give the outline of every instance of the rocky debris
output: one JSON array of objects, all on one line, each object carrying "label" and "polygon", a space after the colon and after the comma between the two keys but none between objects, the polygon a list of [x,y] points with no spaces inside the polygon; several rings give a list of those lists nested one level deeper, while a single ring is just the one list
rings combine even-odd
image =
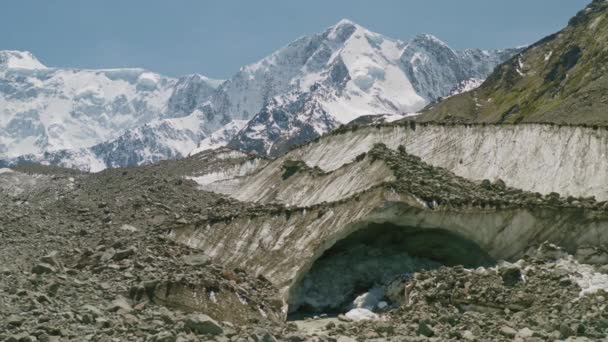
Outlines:
[{"label": "rocky debris", "polygon": [[203,314],[192,314],[187,317],[185,324],[185,330],[193,332],[197,334],[208,335],[218,335],[223,333],[223,329],[218,323],[208,316]]},{"label": "rocky debris", "polygon": [[[608,336],[608,294],[600,290],[583,296],[575,275],[558,262],[567,254],[555,246],[544,244],[521,261],[492,268],[471,269],[448,267],[412,274],[395,283],[390,307],[375,314],[379,319],[354,321],[344,315],[333,318],[319,318],[321,329],[314,333],[283,323],[283,304],[276,289],[262,277],[253,277],[245,271],[216,264],[203,251],[176,244],[170,236],[173,229],[185,225],[208,225],[237,217],[276,214],[289,210],[281,206],[243,203],[197,189],[196,183],[174,176],[168,162],[140,168],[109,170],[96,175],[52,173],[37,177],[35,185],[18,194],[1,193],[0,200],[0,341],[45,340],[101,341],[116,340],[151,341],[204,341],[209,339],[208,330],[194,330],[188,325],[194,315],[207,315],[221,331],[212,337],[219,341],[280,341],[427,340],[463,340],[492,341],[565,339],[571,337],[599,340]],[[460,206],[475,203],[481,207],[531,205],[566,205],[569,200],[551,195],[550,200],[496,184],[475,184],[424,164],[404,152],[388,151],[379,146],[366,156],[383,160],[393,166],[400,177],[391,187],[416,194],[430,205]],[[597,271],[603,272],[601,261],[602,250],[582,250],[576,255],[583,260],[598,260]],[[596,210],[590,198],[575,205]],[[125,224],[137,229],[125,229]]]},{"label": "rocky debris", "polygon": [[[608,306],[605,302],[606,291],[600,290],[581,297],[581,289],[573,279],[580,276],[579,270],[566,267],[562,258],[548,259],[547,252],[565,254],[560,248],[544,243],[537,250],[514,264],[505,264],[490,268],[467,269],[460,267],[444,267],[434,270],[415,273],[412,277],[398,282],[401,286],[401,292],[407,293],[407,300],[380,316],[379,320],[373,321],[346,322],[338,320],[336,325],[325,325],[325,331],[316,333],[331,336],[346,336],[357,339],[362,337],[401,340],[418,340],[429,338],[439,341],[456,340],[481,341],[509,341],[513,340],[530,341],[563,340],[574,337],[581,341],[594,341],[608,337]],[[522,280],[513,283],[505,284],[503,277],[505,273],[512,274],[515,268],[521,272]]]},{"label": "rocky debris", "polygon": [[96,341],[119,340],[146,341],[204,341],[205,335],[185,330],[190,312],[186,305],[195,302],[204,306],[202,313],[210,316],[223,329],[218,338],[247,340],[255,327],[267,329],[272,336],[282,336],[282,302],[277,300],[277,290],[270,284],[239,270],[227,269],[214,263],[202,252],[174,243],[167,235],[177,220],[183,218],[189,222],[211,219],[227,219],[243,210],[260,210],[217,195],[199,191],[195,184],[161,171],[152,166],[137,172],[126,170],[109,170],[100,174],[61,173],[41,175],[35,172],[42,167],[30,170],[36,182],[19,194],[5,193],[0,185],[0,273],[0,341]]},{"label": "rocky debris", "polygon": [[499,267],[498,271],[502,279],[505,286],[515,286],[518,282],[522,280],[521,270],[517,267],[513,265],[504,265],[501,267]]},{"label": "rocky debris", "polygon": [[56,271],[56,269],[52,266],[50,264],[44,263],[38,263],[40,264],[36,264],[32,269],[32,273],[40,275],[48,273],[55,273]]},{"label": "rocky debris", "polygon": [[556,193],[544,195],[507,187],[502,180],[498,179],[493,183],[487,180],[476,183],[456,175],[442,168],[432,166],[422,161],[419,157],[408,154],[404,149],[392,150],[383,144],[377,144],[366,154],[374,160],[382,160],[394,171],[397,181],[383,185],[400,192],[412,194],[426,203],[428,208],[433,209],[440,207],[454,208],[471,207],[476,207],[480,209],[538,207],[550,207],[573,208],[598,211],[598,215],[608,216],[608,202],[597,202],[593,197],[577,199],[573,197],[565,198]]},{"label": "rocky debris", "polygon": [[191,254],[193,255],[188,255],[183,257],[183,260],[186,265],[195,266],[202,266],[207,265],[211,263],[211,261],[209,257],[203,254]]}]

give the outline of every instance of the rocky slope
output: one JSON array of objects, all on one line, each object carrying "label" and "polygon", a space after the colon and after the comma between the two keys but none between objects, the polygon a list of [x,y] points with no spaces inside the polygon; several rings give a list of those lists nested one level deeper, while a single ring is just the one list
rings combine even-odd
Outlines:
[{"label": "rocky slope", "polygon": [[[606,204],[583,198],[567,199],[554,194],[541,196],[505,186],[501,181],[475,183],[424,163],[403,151],[377,145],[354,160],[327,172],[306,164],[295,149],[282,160],[271,161],[225,149],[204,152],[179,161],[164,161],[150,166],[109,170],[94,174],[33,165],[0,172],[1,240],[0,315],[0,340],[90,340],[125,339],[142,341],[275,340],[316,341],[387,338],[426,338],[431,335],[443,340],[471,337],[506,341],[514,336],[548,338],[586,337],[596,339],[606,336],[604,293],[606,254],[600,247],[606,240]],[[344,316],[284,324],[287,310],[300,312],[300,303],[308,303],[315,298],[339,304],[353,300],[360,305]],[[551,260],[540,257],[473,271],[454,265],[489,266],[501,258],[513,261],[544,240],[562,244],[577,260],[555,251]],[[382,280],[372,269],[397,271],[407,269],[409,275],[382,285],[384,303],[356,298],[374,287],[370,280]],[[323,265],[339,265],[344,255],[356,261],[379,245],[385,253],[371,253],[361,265],[337,278],[327,283]],[[199,187],[235,196],[257,181],[267,190],[242,202]],[[408,264],[395,263],[392,243],[403,243],[407,256]],[[390,232],[392,239],[372,239],[375,245],[360,245],[369,231],[380,237]],[[313,287],[304,284],[307,277],[320,277]],[[341,285],[339,297],[326,297],[337,289],[329,283]],[[353,288],[355,278],[363,282]],[[568,321],[556,318],[568,314]],[[371,321],[353,322],[364,317]]]},{"label": "rocky slope", "polygon": [[[13,172],[3,168],[0,178],[2,218],[0,233],[2,239],[0,290],[0,340],[12,341],[33,340],[104,340],[112,338],[123,340],[174,340],[179,335],[188,340],[197,340],[195,335],[218,334],[233,336],[255,334],[252,327],[265,328],[279,327],[283,317],[281,300],[276,300],[276,291],[265,279],[248,276],[244,271],[227,269],[212,262],[202,253],[166,240],[166,226],[183,224],[197,215],[207,215],[206,206],[213,206],[213,215],[223,215],[235,210],[248,210],[246,205],[237,205],[216,195],[197,191],[190,185],[165,173],[159,174],[154,169],[132,172],[121,170],[91,176],[63,170],[26,167]],[[216,320],[199,314],[202,310]],[[222,214],[221,206],[228,210]]]},{"label": "rocky slope", "polygon": [[606,73],[603,66],[607,58],[605,47],[608,42],[608,4],[604,1],[596,0],[570,20],[566,28],[534,44],[496,69],[482,86],[473,91],[451,98],[446,101],[428,108],[421,120],[481,122],[548,122],[578,124],[593,124],[606,125],[608,120],[605,114],[607,108],[605,95],[607,91]]}]

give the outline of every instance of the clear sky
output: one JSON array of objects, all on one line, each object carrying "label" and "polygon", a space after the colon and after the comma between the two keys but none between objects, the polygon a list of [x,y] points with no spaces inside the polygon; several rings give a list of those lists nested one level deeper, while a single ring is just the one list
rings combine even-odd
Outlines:
[{"label": "clear sky", "polygon": [[319,32],[344,18],[348,18],[373,31],[395,38],[406,40],[420,33],[432,33],[455,49],[478,47],[486,49],[510,47],[531,43],[566,26],[568,19],[591,1],[574,0],[225,0],[10,0],[2,1],[0,16],[0,49],[29,50],[48,66],[99,68],[122,67],[142,67],[172,76],[198,72],[214,78],[227,78],[238,70],[240,66],[254,62],[301,36]]}]

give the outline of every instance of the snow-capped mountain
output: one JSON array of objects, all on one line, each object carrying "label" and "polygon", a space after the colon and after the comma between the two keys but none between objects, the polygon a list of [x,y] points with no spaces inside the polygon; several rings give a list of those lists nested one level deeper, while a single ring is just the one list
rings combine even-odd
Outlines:
[{"label": "snow-capped mountain", "polygon": [[192,155],[208,150],[216,149],[225,146],[247,125],[248,121],[246,120],[233,120],[227,124],[222,128],[216,131],[202,140],[194,150],[191,150],[189,154]]},{"label": "snow-capped mountain", "polygon": [[[374,33],[348,20],[342,21],[320,34],[302,38],[257,63],[242,69],[237,76],[222,86],[230,94],[239,94],[229,98],[229,109],[246,114],[263,104],[260,111],[229,145],[240,149],[275,156],[285,150],[286,145],[305,142],[364,115],[391,114],[401,115],[416,112],[431,102],[448,95],[462,82],[474,78],[483,79],[500,63],[516,53],[517,49],[492,51],[472,50],[454,51],[441,41],[430,35],[420,35],[407,43]],[[267,100],[280,91],[288,91],[288,96],[280,95],[278,99]],[[290,103],[288,99],[299,101],[313,101],[309,104]]]},{"label": "snow-capped mountain", "polygon": [[315,88],[315,91],[296,94],[292,93],[274,98],[229,142],[228,146],[239,150],[255,152],[261,155],[268,155],[273,156],[287,152],[290,146],[301,144],[311,140],[339,126],[339,122],[323,108],[323,95],[328,93],[330,89],[324,88],[323,90]]},{"label": "snow-capped mountain", "polygon": [[30,53],[13,51],[1,51],[0,56],[0,157],[13,157],[25,154],[38,154],[43,152],[92,146],[96,144],[116,138],[125,131],[168,116],[167,102],[172,93],[175,80],[140,69],[87,70],[47,68]]},{"label": "snow-capped mountain", "polygon": [[108,167],[134,165],[170,158],[182,157],[198,146],[201,140],[222,126],[206,122],[207,117],[201,112],[190,108],[189,98],[181,93],[211,96],[222,81],[213,80],[200,75],[191,75],[175,79],[141,69],[115,69],[93,70],[48,68],[29,52],[11,51],[0,51],[0,160],[24,160],[44,162],[94,171]]},{"label": "snow-capped mountain", "polygon": [[0,53],[0,159],[31,160],[96,171],[108,167],[137,165],[170,158],[180,158],[206,148],[215,148],[229,143],[233,147],[272,156],[282,153],[291,145],[305,142],[364,115],[402,115],[418,111],[430,102],[450,94],[460,83],[473,78],[482,79],[500,62],[514,54],[516,50],[492,51],[471,50],[455,51],[433,36],[421,35],[409,42],[392,39],[370,31],[348,20],[343,20],[321,33],[300,38],[258,62],[244,67],[227,81],[212,80],[200,75],[190,75],[175,79],[140,69],[83,70],[47,68],[29,53],[9,51]]},{"label": "snow-capped mountain", "polygon": [[18,69],[27,70],[37,70],[48,69],[40,61],[29,52],[15,51],[10,51],[0,51],[0,72],[4,72],[9,69],[14,70]]}]

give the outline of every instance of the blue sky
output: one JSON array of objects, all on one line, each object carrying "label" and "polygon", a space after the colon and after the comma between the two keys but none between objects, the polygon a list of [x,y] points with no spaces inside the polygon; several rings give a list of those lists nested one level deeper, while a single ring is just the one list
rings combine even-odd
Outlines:
[{"label": "blue sky", "polygon": [[395,38],[406,40],[419,33],[432,33],[456,49],[475,47],[487,49],[517,46],[533,42],[564,27],[569,19],[589,2],[580,0],[326,0],[170,0],[56,0],[6,0],[0,13],[0,49],[30,50],[47,66],[99,68],[120,67],[142,67],[172,76],[191,73],[200,73],[217,78],[230,77],[240,66],[256,61],[301,36],[322,31],[343,18],[348,18],[373,31]]}]

